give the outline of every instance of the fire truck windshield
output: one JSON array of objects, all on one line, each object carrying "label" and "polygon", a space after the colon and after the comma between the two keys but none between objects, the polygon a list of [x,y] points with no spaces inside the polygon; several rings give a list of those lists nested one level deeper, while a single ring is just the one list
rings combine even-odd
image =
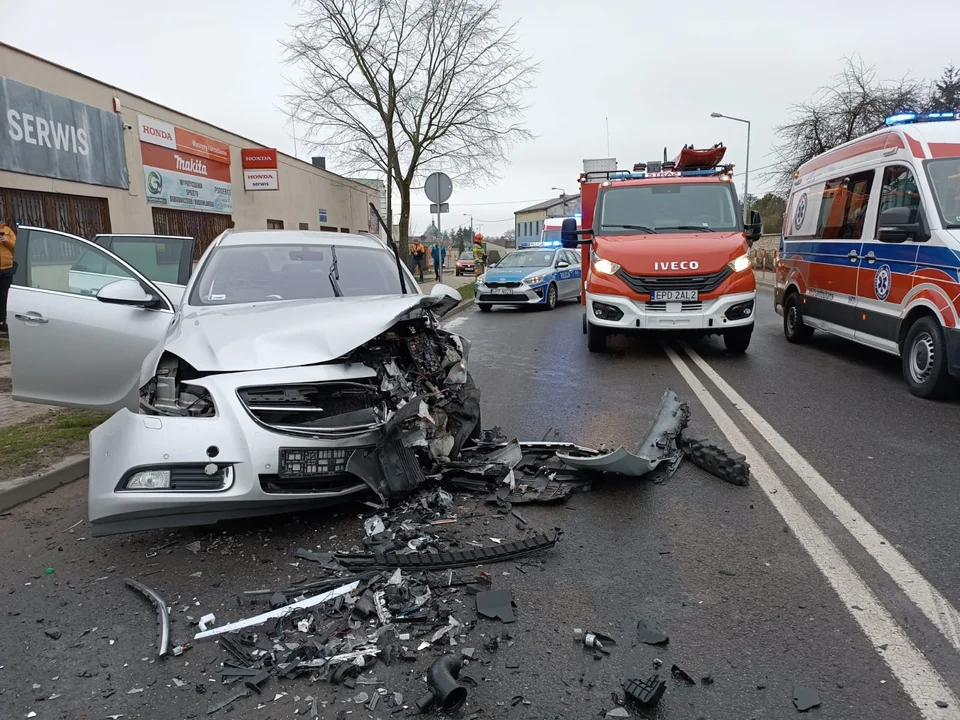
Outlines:
[{"label": "fire truck windshield", "polygon": [[612,187],[601,190],[597,203],[595,230],[596,234],[610,235],[625,234],[675,233],[695,231],[710,232],[722,231],[735,232],[739,229],[734,194],[729,183],[670,183]]}]

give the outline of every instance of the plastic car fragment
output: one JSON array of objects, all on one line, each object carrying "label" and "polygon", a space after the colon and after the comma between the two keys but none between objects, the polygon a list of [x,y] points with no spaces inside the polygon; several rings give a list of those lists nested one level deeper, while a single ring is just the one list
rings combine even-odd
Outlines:
[{"label": "plastic car fragment", "polygon": [[156,609],[158,625],[158,637],[157,644],[159,657],[163,658],[168,654],[171,629],[168,609],[165,602],[158,593],[151,588],[131,578],[127,578],[124,583],[149,599]]},{"label": "plastic car fragment", "polygon": [[685,455],[698,467],[729,483],[741,486],[749,485],[750,467],[745,456],[718,443],[712,442],[701,433],[694,429],[686,428],[681,434],[680,443]]},{"label": "plastic car fragment", "polygon": [[620,682],[627,698],[634,702],[640,708],[651,708],[659,702],[666,690],[666,682],[656,674],[644,680],[640,679],[625,679]]}]

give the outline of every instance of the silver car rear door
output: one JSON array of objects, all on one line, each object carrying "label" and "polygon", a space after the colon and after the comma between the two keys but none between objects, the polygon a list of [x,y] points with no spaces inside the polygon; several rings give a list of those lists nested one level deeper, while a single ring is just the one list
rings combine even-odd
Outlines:
[{"label": "silver car rear door", "polygon": [[[122,407],[137,408],[139,375],[143,360],[165,336],[174,318],[174,306],[160,289],[122,259],[91,242],[71,235],[45,229],[20,227],[14,255],[18,265],[8,299],[13,397],[18,400],[100,411],[114,411]],[[146,293],[156,296],[156,306],[149,309],[99,301],[96,292],[119,279],[135,280]]]}]

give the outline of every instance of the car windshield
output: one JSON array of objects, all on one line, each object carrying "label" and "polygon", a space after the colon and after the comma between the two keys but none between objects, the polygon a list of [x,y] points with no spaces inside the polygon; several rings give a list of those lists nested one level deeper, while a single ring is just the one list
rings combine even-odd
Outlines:
[{"label": "car windshield", "polygon": [[268,245],[223,246],[216,249],[201,270],[191,294],[190,304],[202,306],[298,299],[321,299],[339,296],[352,297],[399,294],[401,290],[395,261],[391,254],[382,249],[332,245]]},{"label": "car windshield", "polygon": [[538,251],[531,250],[527,251],[519,251],[506,255],[497,265],[498,268],[539,268],[552,266],[554,259],[555,251],[551,250],[547,251]]},{"label": "car windshield", "polygon": [[953,228],[960,227],[960,158],[946,158],[927,161],[926,167],[930,183],[933,189],[938,211],[945,226]]},{"label": "car windshield", "polygon": [[667,183],[608,188],[600,193],[596,217],[600,220],[595,225],[602,234],[644,234],[688,232],[698,230],[707,231],[737,231],[739,227],[733,192],[730,183]]},{"label": "car windshield", "polygon": [[473,260],[473,252],[471,251],[466,251],[462,252],[459,259],[462,261],[467,260]]}]

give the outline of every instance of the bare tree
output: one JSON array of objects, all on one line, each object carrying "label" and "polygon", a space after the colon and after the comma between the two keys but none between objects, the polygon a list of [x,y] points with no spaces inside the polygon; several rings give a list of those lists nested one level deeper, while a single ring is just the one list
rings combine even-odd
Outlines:
[{"label": "bare tree", "polygon": [[538,67],[518,49],[515,24],[505,27],[498,21],[499,0],[300,0],[302,19],[285,44],[288,61],[303,72],[287,99],[292,117],[309,128],[307,136],[353,172],[382,172],[387,176],[388,214],[391,218],[394,182],[401,201],[399,240],[402,255],[407,256],[411,190],[432,170],[442,170],[473,185],[496,176],[496,167],[506,160],[506,153],[515,143],[532,137],[523,124],[523,97]]},{"label": "bare tree", "polygon": [[817,155],[882,126],[885,118],[901,110],[921,108],[927,101],[924,83],[912,79],[907,76],[895,81],[880,81],[873,66],[866,66],[860,58],[846,57],[843,69],[835,78],[833,84],[823,87],[810,99],[791,108],[791,121],[774,129],[781,141],[773,147],[778,160],[768,173],[780,191],[787,191],[791,185],[795,171],[803,164]]}]

